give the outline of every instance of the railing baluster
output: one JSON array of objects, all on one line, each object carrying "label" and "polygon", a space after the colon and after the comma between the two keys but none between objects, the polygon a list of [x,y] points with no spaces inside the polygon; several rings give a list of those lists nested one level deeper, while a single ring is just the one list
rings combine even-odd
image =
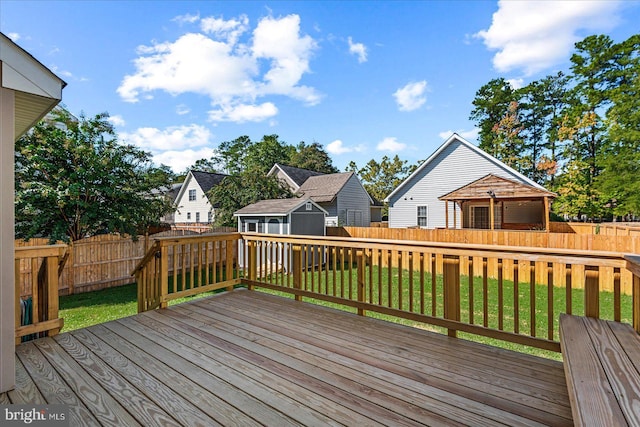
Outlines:
[{"label": "railing baluster", "polygon": [[520,310],[519,301],[519,261],[514,259],[513,264],[513,280],[514,298],[513,302],[514,310],[514,333],[518,334],[520,325],[519,326],[520,321],[519,310]]},{"label": "railing baluster", "polygon": [[615,267],[614,272],[614,320],[620,323],[621,319],[621,284],[620,280],[621,276],[620,269]]},{"label": "railing baluster", "polygon": [[488,259],[483,257],[483,325],[485,328],[488,327],[489,321],[488,298]]},{"label": "railing baluster", "polygon": [[599,270],[587,269],[585,272],[585,316],[590,317],[598,318],[600,309],[599,298]]},{"label": "railing baluster", "polygon": [[566,303],[565,307],[566,313],[571,315],[573,311],[572,298],[573,292],[572,269],[572,265],[565,265],[565,285]]},{"label": "railing baluster", "polygon": [[497,259],[498,287],[498,330],[504,330],[504,295],[503,272],[503,258]]},{"label": "railing baluster", "polygon": [[536,277],[535,272],[536,270],[535,261],[529,261],[530,280],[529,278],[530,284],[530,334],[532,337],[536,337]]},{"label": "railing baluster", "polygon": [[548,329],[547,332],[547,336],[549,340],[553,340],[554,338],[555,327],[554,322],[555,318],[554,313],[554,278],[553,263],[547,263],[547,325]]}]

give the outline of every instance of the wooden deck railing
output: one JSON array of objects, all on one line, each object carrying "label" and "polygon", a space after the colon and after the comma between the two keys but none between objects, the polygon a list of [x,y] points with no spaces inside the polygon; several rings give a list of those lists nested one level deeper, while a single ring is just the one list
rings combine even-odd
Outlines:
[{"label": "wooden deck railing", "polygon": [[[15,247],[15,287],[16,309],[15,317],[16,343],[20,343],[23,336],[45,333],[49,336],[56,335],[64,325],[63,319],[59,317],[58,280],[64,264],[67,245],[55,245],[24,247]],[[21,263],[31,263],[31,270],[38,273],[32,274],[30,283],[31,311],[31,323],[27,325],[21,325],[21,282],[20,277]]]},{"label": "wooden deck railing", "polygon": [[240,233],[228,233],[189,237],[170,237],[156,239],[146,254],[133,271],[138,287],[138,311],[140,312],[166,306],[172,300],[214,290],[232,287],[240,282],[234,271],[237,252],[237,244],[240,237]]},{"label": "wooden deck railing", "polygon": [[[141,311],[161,306],[174,297],[243,283],[250,288],[263,287],[293,294],[298,299],[307,297],[352,307],[360,314],[374,312],[446,328],[451,337],[464,332],[559,352],[558,321],[561,312],[631,323],[640,332],[640,261],[618,253],[484,245],[440,244],[412,241],[390,241],[331,237],[285,236],[245,233],[233,233],[198,240],[182,239],[159,240],[137,270]],[[238,265],[244,277],[202,279],[203,286],[184,281],[186,277],[201,276],[211,270],[197,253],[203,253],[208,244],[224,245],[225,259],[231,259],[235,241],[239,242]],[[634,284],[628,295],[621,291],[621,274],[634,275]],[[226,262],[227,277],[231,276],[233,268]],[[178,292],[167,289],[175,280]],[[170,277],[169,268],[173,265],[174,274]]]}]

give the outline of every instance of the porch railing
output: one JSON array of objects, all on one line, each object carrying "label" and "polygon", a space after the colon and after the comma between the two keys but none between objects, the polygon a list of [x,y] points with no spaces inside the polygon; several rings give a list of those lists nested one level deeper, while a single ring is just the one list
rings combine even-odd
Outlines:
[{"label": "porch railing", "polygon": [[[44,334],[51,336],[58,334],[64,323],[59,314],[58,280],[66,259],[67,245],[58,245],[15,247],[15,294],[16,302],[15,325],[16,344],[20,343],[25,336]],[[26,291],[22,287],[20,270],[23,263],[29,263],[32,272]],[[31,297],[30,309],[25,313],[29,319],[29,324],[22,325],[23,311],[21,307],[21,294],[25,295],[25,301]]]},{"label": "porch railing", "polygon": [[[140,304],[141,311],[159,306],[174,297],[167,284],[184,280],[185,271],[207,272],[198,255],[184,258],[185,253],[201,253],[206,245],[224,241],[225,260],[233,256],[227,252],[238,241],[237,265],[242,272],[242,278],[237,274],[230,280],[203,281],[204,286],[194,285],[188,289],[189,294],[243,283],[251,289],[261,287],[293,294],[297,299],[307,297],[352,307],[359,315],[374,312],[445,328],[451,337],[464,332],[559,352],[558,321],[561,312],[628,322],[640,332],[640,263],[638,258],[617,253],[482,245],[444,244],[410,241],[387,241],[331,237],[285,236],[245,233],[233,233],[195,242],[188,239],[159,240],[137,270],[139,294],[150,296]],[[622,289],[620,275],[634,275],[633,287]],[[179,276],[169,273],[168,266],[175,262]],[[186,290],[183,284],[175,296]]]},{"label": "porch railing", "polygon": [[167,307],[169,301],[205,292],[226,288],[230,289],[241,282],[234,270],[240,233],[226,233],[187,237],[170,237],[156,239],[144,257],[138,264],[132,273],[136,278],[138,289],[138,312]]}]

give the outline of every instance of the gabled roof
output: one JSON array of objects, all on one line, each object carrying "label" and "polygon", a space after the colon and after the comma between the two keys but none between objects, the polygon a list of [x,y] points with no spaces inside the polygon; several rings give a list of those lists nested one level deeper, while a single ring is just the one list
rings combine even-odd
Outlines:
[{"label": "gabled roof", "polygon": [[508,171],[533,187],[546,191],[543,187],[507,165],[484,151],[478,147],[463,138],[456,133],[454,133],[408,177],[386,197],[385,202],[389,202],[392,197],[412,181],[414,177],[418,175],[446,149],[450,145],[456,142],[458,142],[475,152],[490,162]]},{"label": "gabled roof", "polygon": [[285,199],[271,199],[259,201],[253,204],[244,207],[234,213],[234,216],[249,215],[263,216],[274,215],[287,215],[291,213],[307,203],[310,202],[320,210],[326,214],[328,214],[325,210],[310,199],[306,198],[289,198]]},{"label": "gabled roof", "polygon": [[15,90],[15,111],[14,130],[16,140],[50,111],[62,99],[62,89],[66,86],[65,82],[27,52],[2,33],[0,31],[0,61],[2,65],[0,87]]},{"label": "gabled roof", "polygon": [[471,183],[459,188],[440,197],[439,200],[447,201],[456,200],[485,200],[493,197],[497,199],[536,198],[550,197],[555,198],[556,194],[543,189],[538,188],[491,174],[489,174]]},{"label": "gabled roof", "polygon": [[206,193],[213,187],[219,184],[228,175],[224,174],[214,173],[199,171],[190,171],[196,181],[200,186],[205,193]]},{"label": "gabled roof", "polygon": [[333,201],[343,187],[354,174],[353,172],[343,172],[345,173],[340,173],[321,175],[309,177],[300,187],[298,191],[298,195],[309,198],[318,203],[329,202]]},{"label": "gabled roof", "polygon": [[324,175],[323,173],[291,166],[276,163],[268,173],[267,176],[273,175],[276,171],[278,169],[284,173],[296,186],[295,191],[310,177],[315,176]]}]

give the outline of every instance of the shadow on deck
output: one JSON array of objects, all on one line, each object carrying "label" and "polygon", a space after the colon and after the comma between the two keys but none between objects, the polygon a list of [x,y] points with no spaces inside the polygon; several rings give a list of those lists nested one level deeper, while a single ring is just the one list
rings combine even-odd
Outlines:
[{"label": "shadow on deck", "polygon": [[71,425],[181,425],[191,426],[240,425],[356,425],[360,426],[389,425],[573,425],[562,363],[514,352],[258,292],[239,290],[31,342],[17,346],[17,389],[0,395],[0,403],[70,404]]}]

